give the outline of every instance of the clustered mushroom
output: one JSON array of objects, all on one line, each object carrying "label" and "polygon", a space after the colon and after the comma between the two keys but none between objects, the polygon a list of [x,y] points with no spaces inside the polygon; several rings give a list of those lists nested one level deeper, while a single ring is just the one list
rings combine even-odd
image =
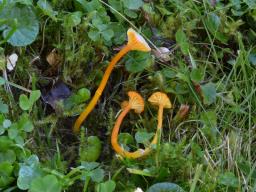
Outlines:
[{"label": "clustered mushroom", "polygon": [[136,114],[140,114],[144,109],[144,101],[141,95],[136,92],[132,91],[130,91],[129,93],[128,91],[129,101],[122,102],[122,111],[118,117],[114,126],[111,137],[111,143],[114,150],[121,156],[133,159],[140,158],[149,154],[152,150],[152,146],[157,143],[161,135],[163,116],[163,112],[164,108],[171,108],[172,106],[170,101],[168,97],[165,93],[157,92],[152,94],[148,100],[152,105],[154,105],[158,106],[158,120],[157,129],[153,139],[149,147],[147,147],[144,149],[139,149],[134,152],[131,152],[127,151],[119,145],[118,140],[118,135],[121,124],[124,118],[128,113],[130,110],[134,110]]},{"label": "clustered mushroom", "polygon": [[162,126],[163,116],[163,109],[166,108],[168,108],[167,109],[172,107],[172,105],[168,97],[165,93],[159,92],[155,92],[149,97],[148,101],[153,105],[158,106],[158,119],[157,130],[152,142],[152,144],[156,144],[161,135]]},{"label": "clustered mushroom", "polygon": [[[171,108],[172,106],[170,101],[168,97],[165,93],[157,92],[151,95],[148,101],[153,105],[158,106],[158,120],[157,129],[153,139],[151,142],[150,146],[143,149],[139,149],[133,152],[127,151],[119,145],[118,140],[118,136],[120,127],[123,120],[130,110],[134,110],[136,114],[140,114],[144,109],[144,101],[140,94],[134,91],[128,92],[129,100],[122,103],[122,111],[118,117],[114,126],[111,137],[111,143],[115,151],[119,154],[124,157],[136,159],[148,155],[152,150],[152,146],[157,143],[161,135],[163,116],[163,112],[164,108]],[[98,88],[95,93],[93,97],[87,106],[77,119],[72,130],[76,133],[78,133],[83,122],[94,108],[102,93],[103,92],[111,73],[115,66],[118,61],[126,54],[130,51],[135,50],[145,52],[151,51],[151,49],[147,43],[142,36],[137,33],[137,32],[130,28],[127,32],[128,39],[128,43],[115,55],[109,64],[105,72]]]},{"label": "clustered mushroom", "polygon": [[112,71],[117,62],[126,54],[130,51],[135,50],[145,52],[149,52],[151,49],[143,37],[134,30],[130,28],[127,32],[128,39],[128,43],[115,55],[109,64],[104,74],[99,86],[90,102],[84,110],[77,119],[74,125],[73,130],[76,134],[80,131],[80,127],[83,122],[89,114],[94,108],[102,93],[106,85]]}]

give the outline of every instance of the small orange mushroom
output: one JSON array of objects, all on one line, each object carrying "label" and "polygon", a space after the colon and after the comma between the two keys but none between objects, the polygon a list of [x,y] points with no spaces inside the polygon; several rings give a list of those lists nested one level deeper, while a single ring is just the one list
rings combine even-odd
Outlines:
[{"label": "small orange mushroom", "polygon": [[94,108],[104,89],[106,85],[110,75],[116,63],[126,54],[130,51],[133,50],[141,51],[145,52],[149,52],[151,49],[147,43],[141,35],[140,35],[134,30],[130,28],[127,32],[128,38],[128,42],[117,54],[111,61],[108,66],[104,74],[100,84],[94,95],[92,99],[85,109],[80,115],[77,119],[72,130],[76,133],[80,131],[80,127],[83,122],[89,114]]},{"label": "small orange mushroom", "polygon": [[162,126],[163,116],[163,112],[164,108],[171,108],[172,106],[172,105],[168,97],[165,93],[159,92],[155,92],[149,97],[148,101],[153,105],[159,106],[158,107],[158,119],[157,130],[155,135],[151,143],[152,144],[157,144],[158,138],[160,138],[161,134]]},{"label": "small orange mushroom", "polygon": [[144,103],[143,99],[138,93],[134,92],[128,92],[129,100],[130,101],[124,101],[122,104],[122,108],[123,110],[119,116],[115,124],[111,137],[111,143],[113,147],[114,150],[119,154],[124,157],[131,158],[133,159],[140,158],[147,155],[151,152],[152,149],[152,145],[157,143],[160,133],[161,135],[162,123],[163,109],[166,108],[171,108],[172,106],[170,101],[166,94],[159,92],[154,93],[149,99],[149,102],[155,105],[159,106],[158,115],[158,121],[157,130],[155,135],[152,141],[150,146],[144,149],[138,149],[137,151],[133,152],[129,152],[123,149],[118,143],[118,135],[120,127],[121,124],[124,118],[131,109],[134,109],[136,113],[140,113],[143,111],[144,107]]},{"label": "small orange mushroom", "polygon": [[121,124],[124,118],[130,110],[132,110],[136,111],[134,112],[139,114],[139,113],[143,112],[144,108],[144,101],[140,94],[137,94],[139,93],[132,91],[128,91],[129,101],[124,101],[122,104],[122,110],[123,110],[119,116],[118,117],[114,126],[111,137],[111,143],[113,148],[116,152],[122,156],[130,158],[136,158],[140,157],[143,153],[139,150],[138,150],[134,152],[129,152],[123,149],[118,143],[118,135],[120,127]]}]

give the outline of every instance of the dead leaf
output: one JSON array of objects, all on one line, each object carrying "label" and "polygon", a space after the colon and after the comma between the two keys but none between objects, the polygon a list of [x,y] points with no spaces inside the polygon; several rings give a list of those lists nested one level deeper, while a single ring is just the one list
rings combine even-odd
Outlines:
[{"label": "dead leaf", "polygon": [[15,67],[18,60],[18,55],[15,53],[11,54],[8,58],[7,56],[7,69],[10,71],[12,71]]},{"label": "dead leaf", "polygon": [[52,108],[56,109],[56,106],[57,102],[58,102],[69,97],[71,94],[71,92],[69,88],[63,82],[59,82],[55,84],[48,93],[42,95],[43,101],[48,104],[52,106]]},{"label": "dead leaf", "polygon": [[53,66],[57,66],[60,65],[61,61],[62,61],[62,57],[58,53],[56,49],[54,49],[47,55],[46,59],[49,64],[49,65]]},{"label": "dead leaf", "polygon": [[170,59],[171,59],[169,55],[171,54],[171,52],[168,48],[164,47],[160,47],[157,49],[153,49],[153,53],[155,56],[155,57],[164,62],[170,61]]}]

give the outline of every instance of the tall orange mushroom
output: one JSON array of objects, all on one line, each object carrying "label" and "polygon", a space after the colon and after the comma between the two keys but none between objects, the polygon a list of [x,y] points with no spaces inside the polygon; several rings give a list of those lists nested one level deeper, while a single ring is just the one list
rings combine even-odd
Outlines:
[{"label": "tall orange mushroom", "polygon": [[151,144],[157,144],[158,138],[160,138],[162,129],[163,113],[164,108],[171,108],[172,106],[172,105],[168,97],[165,93],[159,92],[155,92],[149,97],[148,101],[153,105],[158,106],[158,119],[157,130],[155,135],[153,139]]},{"label": "tall orange mushroom", "polygon": [[128,39],[128,43],[119,51],[111,61],[108,66],[104,74],[100,84],[94,95],[92,99],[85,109],[80,115],[77,119],[72,130],[76,133],[80,131],[80,127],[83,122],[89,114],[94,108],[104,89],[106,85],[110,75],[116,63],[127,53],[132,50],[142,51],[145,52],[149,52],[151,49],[147,43],[141,35],[140,35],[134,30],[130,28],[127,32]]}]

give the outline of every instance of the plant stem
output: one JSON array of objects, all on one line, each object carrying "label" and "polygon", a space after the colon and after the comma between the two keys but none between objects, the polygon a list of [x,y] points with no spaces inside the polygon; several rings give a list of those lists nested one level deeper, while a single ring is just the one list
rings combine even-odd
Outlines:
[{"label": "plant stem", "polygon": [[190,189],[190,192],[194,192],[195,190],[196,184],[200,177],[202,169],[202,164],[198,165],[197,165],[195,174],[192,185]]},{"label": "plant stem", "polygon": [[[31,93],[31,90],[28,89],[17,84],[11,82],[4,79],[3,80],[5,81],[5,83],[10,85],[14,87],[29,93]],[[1,80],[2,80],[2,79],[1,79]]]},{"label": "plant stem", "polygon": [[90,176],[87,176],[84,184],[83,192],[87,192],[88,187],[90,180]]},{"label": "plant stem", "polygon": [[122,166],[122,167],[118,169],[114,175],[113,175],[112,179],[114,182],[116,178],[121,172],[125,167],[126,166]]}]

